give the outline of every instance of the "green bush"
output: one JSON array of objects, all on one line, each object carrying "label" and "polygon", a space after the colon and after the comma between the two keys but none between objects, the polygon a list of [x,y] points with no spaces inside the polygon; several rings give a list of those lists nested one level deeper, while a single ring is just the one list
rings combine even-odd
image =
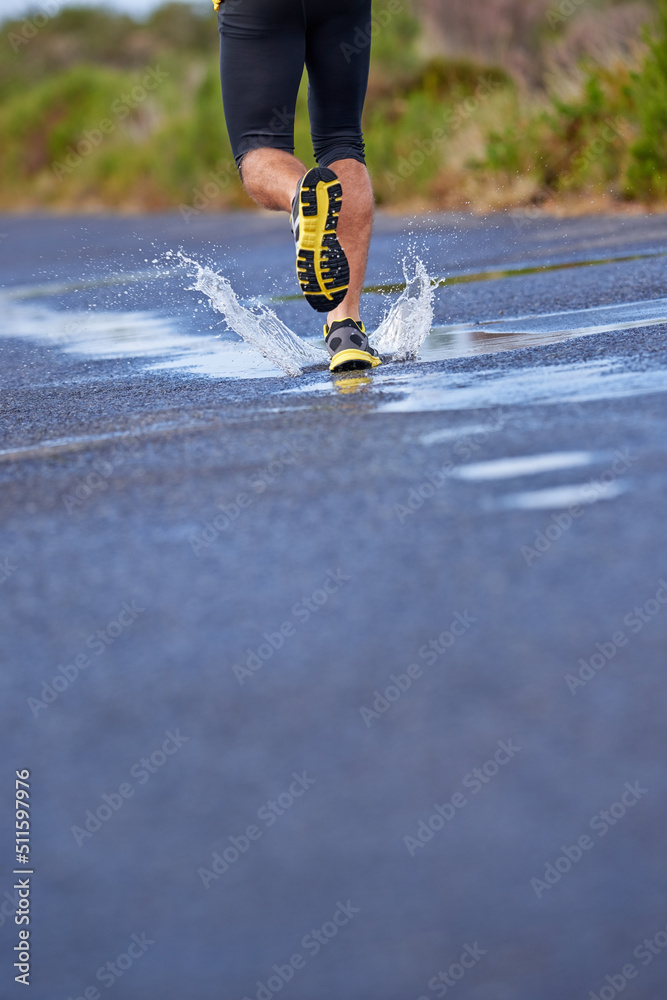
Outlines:
[{"label": "green bush", "polygon": [[654,38],[647,31],[646,37],[650,50],[640,73],[634,75],[634,94],[636,99],[639,134],[630,151],[632,161],[628,170],[628,193],[649,200],[667,197],[667,0],[659,0],[657,22]]},{"label": "green bush", "polygon": [[0,168],[6,183],[17,177],[28,178],[48,167],[54,161],[65,156],[70,145],[79,142],[83,137],[84,130],[96,128],[102,119],[110,118],[112,103],[127,86],[128,80],[123,74],[107,69],[80,66],[60,74],[5,102],[0,114]]},{"label": "green bush", "polygon": [[531,109],[518,99],[514,102],[512,120],[501,129],[492,129],[489,133],[485,159],[476,166],[490,172],[500,172],[506,178],[531,176],[537,189],[535,197],[539,200],[547,196],[580,191],[596,187],[621,194],[624,186],[622,178],[626,154],[625,126],[634,113],[630,73],[619,66],[612,70],[589,63],[580,95],[567,101],[553,95]]}]

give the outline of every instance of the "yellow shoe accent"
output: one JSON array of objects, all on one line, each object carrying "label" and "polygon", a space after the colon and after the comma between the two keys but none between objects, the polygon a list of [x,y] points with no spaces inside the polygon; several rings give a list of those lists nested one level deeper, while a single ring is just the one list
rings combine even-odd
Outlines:
[{"label": "yellow shoe accent", "polygon": [[[339,292],[347,292],[348,285],[347,281],[335,287],[329,287],[324,283],[329,279],[332,268],[323,266],[322,251],[325,235],[335,234],[336,228],[326,228],[327,221],[330,217],[330,205],[333,201],[336,193],[340,188],[340,183],[338,179],[330,182],[319,182],[316,189],[317,207],[317,215],[304,215],[304,206],[300,203],[299,212],[299,251],[313,252],[314,256],[312,263],[320,295],[324,295],[328,301],[327,305],[332,304],[336,298],[340,301]],[[307,282],[312,273],[302,264],[297,266],[302,282]],[[324,307],[320,304],[319,310],[324,312]]]},{"label": "yellow shoe accent", "polygon": [[311,306],[319,312],[329,312],[343,301],[349,286],[349,265],[345,253],[337,239],[336,231],[341,205],[342,187],[334,172],[326,168],[314,168],[304,176],[297,194],[298,216],[297,275],[302,292]]},{"label": "yellow shoe accent", "polygon": [[371,368],[376,367],[382,363],[380,357],[375,357],[368,352],[356,349],[347,349],[337,353],[332,359],[329,368],[330,372],[335,372],[343,365],[352,362],[365,362],[364,367]]},{"label": "yellow shoe accent", "polygon": [[[355,320],[351,317],[345,317],[341,320],[334,321],[344,323],[348,321],[358,327],[362,331],[360,332],[366,333],[366,330],[364,324],[361,320]],[[323,326],[325,341],[329,333],[329,324],[325,322]]]}]

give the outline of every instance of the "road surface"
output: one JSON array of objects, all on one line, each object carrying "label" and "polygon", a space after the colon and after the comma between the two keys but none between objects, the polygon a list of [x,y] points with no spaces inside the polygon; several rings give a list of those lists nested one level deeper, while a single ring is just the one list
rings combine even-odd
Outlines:
[{"label": "road surface", "polygon": [[168,250],[218,267],[244,302],[258,294],[298,336],[317,337],[317,320],[293,294],[291,237],[281,217],[202,217],[0,219],[3,279],[0,591],[2,614],[4,789],[2,904],[3,998],[26,996],[15,978],[14,770],[29,769],[31,816],[30,971],[32,1000],[106,997],[217,1000],[409,1000],[454,995],[479,1000],[661,999],[667,977],[664,841],[667,578],[665,530],[667,343],[665,217],[379,219],[371,260],[365,315],[372,327],[397,297],[404,255],[419,256],[436,279],[433,328],[419,361],[386,363],[374,375],[336,378],[319,368],[292,379],[237,341]]}]

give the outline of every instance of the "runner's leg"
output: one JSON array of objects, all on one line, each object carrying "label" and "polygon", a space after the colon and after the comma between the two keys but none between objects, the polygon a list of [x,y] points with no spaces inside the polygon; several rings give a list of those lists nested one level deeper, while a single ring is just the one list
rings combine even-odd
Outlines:
[{"label": "runner's leg", "polygon": [[361,119],[368,81],[370,45],[359,45],[359,38],[370,38],[368,29],[371,19],[371,0],[332,0],[324,6],[317,0],[305,0],[307,19],[306,64],[309,76],[309,105],[312,139],[319,165],[330,167],[339,177],[343,190],[342,208],[336,232],[350,264],[350,281],[348,293],[342,303],[328,315],[328,322],[349,317],[359,320],[360,297],[363,287],[372,228],[374,202],[371,183],[365,164]]},{"label": "runner's leg", "polygon": [[298,181],[303,177],[307,170],[306,166],[293,155],[281,150],[263,148],[248,152],[244,157],[242,168],[242,179],[246,190],[257,204],[266,209],[290,212]]},{"label": "runner's leg", "polygon": [[219,27],[221,38],[221,75],[225,116],[233,152],[247,191],[262,206],[269,209],[289,211],[298,180],[305,174],[306,168],[294,155],[294,112],[305,59],[305,24],[302,0],[229,0],[219,10]]},{"label": "runner's leg", "polygon": [[343,188],[342,206],[337,229],[338,239],[346,254],[350,270],[350,279],[347,295],[340,305],[328,314],[327,323],[349,317],[356,320],[360,319],[360,300],[363,289],[373,225],[374,200],[370,178],[365,165],[356,160],[347,159],[332,162],[331,168],[338,176]]}]

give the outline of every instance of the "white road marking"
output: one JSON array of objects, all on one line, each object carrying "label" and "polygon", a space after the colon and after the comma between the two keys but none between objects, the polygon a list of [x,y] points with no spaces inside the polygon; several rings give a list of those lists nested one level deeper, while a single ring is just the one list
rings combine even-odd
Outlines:
[{"label": "white road marking", "polygon": [[565,485],[537,490],[520,492],[506,495],[493,505],[494,508],[532,510],[564,509],[577,505],[589,505],[602,500],[610,500],[630,490],[630,482],[625,480],[621,482],[616,481],[606,484],[590,483]]},{"label": "white road marking", "polygon": [[460,427],[451,427],[438,430],[421,435],[417,440],[420,444],[428,447],[445,441],[454,440],[475,434],[487,434],[500,428],[480,424]]},{"label": "white road marking", "polygon": [[589,465],[601,456],[593,452],[577,451],[573,452],[557,452],[527,456],[511,457],[469,464],[456,468],[451,472],[451,476],[470,481],[484,481],[511,478]]}]

